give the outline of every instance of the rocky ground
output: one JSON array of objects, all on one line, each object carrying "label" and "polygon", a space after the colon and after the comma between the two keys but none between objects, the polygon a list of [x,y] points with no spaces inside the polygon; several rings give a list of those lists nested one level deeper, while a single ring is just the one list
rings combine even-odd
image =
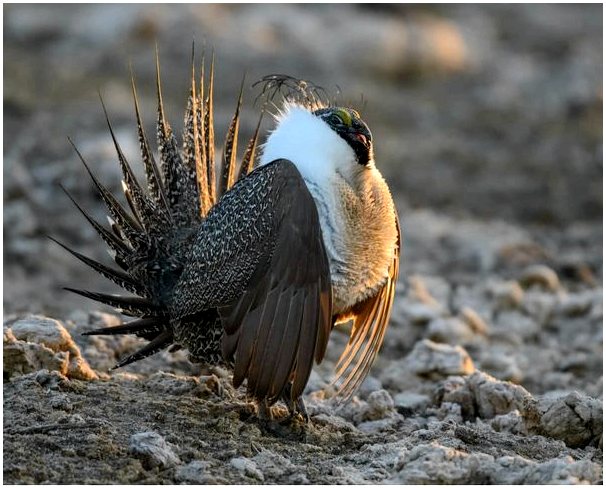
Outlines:
[{"label": "rocky ground", "polygon": [[[603,419],[602,336],[602,18],[600,6],[531,5],[523,6],[282,6],[10,6],[4,6],[4,481],[8,483],[538,483],[600,483],[602,479]],[[119,190],[118,170],[96,97],[97,87],[103,92],[127,155],[136,155],[126,64],[131,58],[139,81],[145,115],[152,123],[153,40],[160,44],[167,102],[175,127],[185,90],[189,43],[193,34],[218,48],[218,124],[225,126],[242,71],[248,67],[251,81],[269,72],[288,72],[328,86],[341,85],[343,99],[368,101],[363,113],[377,140],[378,163],[392,187],[403,229],[403,260],[391,324],[380,356],[356,398],[346,406],[337,406],[325,395],[334,364],[347,338],[342,332],[333,333],[327,360],[313,372],[306,395],[311,423],[258,422],[242,393],[231,388],[228,372],[190,364],[183,352],[166,352],[117,372],[107,373],[118,358],[135,350],[140,340],[80,336],[81,332],[122,320],[58,289],[65,284],[116,292],[45,239],[50,233],[101,260],[103,248],[56,187],[60,181],[99,218],[103,211],[64,137],[72,135],[99,175],[115,192]],[[250,131],[256,118],[252,109],[246,111],[243,132]]]}]

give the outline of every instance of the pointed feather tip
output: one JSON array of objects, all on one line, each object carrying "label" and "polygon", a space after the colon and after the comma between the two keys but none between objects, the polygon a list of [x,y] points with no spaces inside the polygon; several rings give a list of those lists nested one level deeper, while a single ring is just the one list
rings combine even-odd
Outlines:
[{"label": "pointed feather tip", "polygon": [[192,39],[191,54],[191,61],[192,67],[194,66],[195,62],[195,35]]},{"label": "pointed feather tip", "polygon": [[62,248],[70,252],[71,253],[73,253],[66,245],[62,243],[57,239],[49,235],[46,235],[47,238]]}]

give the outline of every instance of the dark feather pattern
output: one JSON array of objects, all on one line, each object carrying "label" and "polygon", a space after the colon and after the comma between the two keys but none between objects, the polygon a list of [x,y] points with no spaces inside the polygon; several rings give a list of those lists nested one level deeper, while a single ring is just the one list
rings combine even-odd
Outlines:
[{"label": "dark feather pattern", "polygon": [[197,223],[199,216],[196,208],[192,209],[191,203],[198,200],[195,175],[189,171],[178,149],[177,141],[165,116],[162,94],[159,60],[157,58],[156,73],[157,107],[157,135],[158,147],[161,158],[161,165],[168,202],[173,220],[178,227],[187,227]]},{"label": "dark feather pattern", "polygon": [[155,159],[151,150],[142,124],[135,82],[134,75],[131,71],[131,81],[134,104],[135,109],[139,143],[147,181],[147,185],[150,198],[156,203],[157,219],[161,224],[166,221],[170,221],[170,213],[161,177]]},{"label": "dark feather pattern", "polygon": [[240,120],[240,113],[241,109],[244,85],[244,77],[243,77],[240,89],[235,113],[231,120],[225,139],[225,144],[224,151],[219,192],[223,194],[233,186],[234,181],[236,174],[236,170],[237,144]]},{"label": "dark feather pattern", "polygon": [[67,246],[52,237],[48,237],[54,242],[70,253],[78,259],[106,278],[107,278],[122,288],[132,293],[139,295],[146,295],[146,290],[145,286],[137,282],[128,274],[124,272],[110,268],[94,260],[71,249]]},{"label": "dark feather pattern", "polygon": [[144,193],[137,180],[117,140],[104,103],[100,94],[101,103],[111,137],[115,147],[119,162],[123,175],[123,181],[124,191],[134,216],[139,224],[145,229],[150,229],[153,225],[157,213],[154,205]]},{"label": "dark feather pattern", "polygon": [[143,230],[139,224],[128,213],[118,202],[108,189],[103,186],[95,176],[78,150],[71,140],[70,141],[80,160],[86,169],[106,206],[112,218],[122,231],[132,247],[141,242]]},{"label": "dark feather pattern", "polygon": [[165,330],[160,333],[142,348],[131,355],[119,361],[112,369],[113,370],[123,367],[152,355],[168,347],[172,344],[173,340],[172,332],[168,330]]},{"label": "dark feather pattern", "polygon": [[86,336],[93,335],[110,335],[133,334],[148,339],[152,339],[165,329],[166,329],[166,325],[162,322],[166,319],[159,317],[145,317],[121,325],[96,329],[82,333]]},{"label": "dark feather pattern", "polygon": [[115,254],[115,258],[119,258],[122,263],[124,262],[124,258],[132,251],[129,247],[114,234],[107,230],[95,220],[82,208],[68,191],[61,185],[62,189],[75,206],[83,215],[95,230],[108,246]]},{"label": "dark feather pattern", "polygon": [[64,289],[82,296],[107,305],[117,309],[124,314],[130,316],[146,316],[162,314],[163,310],[161,305],[155,304],[148,299],[133,296],[131,297],[112,295],[65,287]]},{"label": "dark feather pattern", "polygon": [[262,110],[254,133],[247,145],[242,161],[239,172],[238,179],[242,178],[251,172],[254,166],[261,122],[262,122],[264,114],[264,110]]}]

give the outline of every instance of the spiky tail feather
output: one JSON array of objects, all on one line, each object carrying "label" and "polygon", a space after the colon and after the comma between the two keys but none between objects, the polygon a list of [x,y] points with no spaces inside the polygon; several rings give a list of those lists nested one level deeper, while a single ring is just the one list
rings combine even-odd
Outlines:
[{"label": "spiky tail feather", "polygon": [[238,169],[236,154],[244,81],[240,89],[236,109],[225,138],[219,185],[215,180],[213,95],[214,87],[214,52],[212,58],[206,93],[203,61],[199,87],[196,83],[194,48],[192,43],[191,87],[186,107],[183,136],[183,147],[180,152],[175,137],[165,117],[160,79],[159,57],[156,50],[157,132],[160,166],[156,164],[143,127],[134,77],[131,71],[131,80],[139,143],[146,178],[147,192],[139,183],[117,140],[103,101],[101,101],[108,126],[116,151],[123,178],[122,187],[131,212],[129,213],[96,177],[75,145],[69,140],[92,180],[108,210],[110,230],[93,219],[64,188],[66,194],[107,245],[120,270],[109,267],[81,254],[52,238],[50,238],[92,269],[134,295],[128,296],[109,295],[71,288],[67,290],[112,307],[127,315],[141,318],[119,326],[97,329],[83,334],[90,335],[134,334],[149,340],[148,344],[133,354],[121,360],[114,368],[118,368],[147,357],[173,344],[174,339],[170,324],[167,302],[182,268],[183,251],[188,248],[187,244],[210,209],[235,182],[250,173],[254,166],[262,113],[255,131],[248,143]]}]

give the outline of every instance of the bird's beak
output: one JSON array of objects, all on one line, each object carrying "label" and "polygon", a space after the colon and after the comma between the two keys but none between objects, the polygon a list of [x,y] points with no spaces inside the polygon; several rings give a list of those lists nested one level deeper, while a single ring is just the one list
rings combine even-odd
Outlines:
[{"label": "bird's beak", "polygon": [[360,133],[354,133],[354,138],[363,144],[363,145],[368,147],[369,145],[368,139],[364,134]]},{"label": "bird's beak", "polygon": [[371,141],[372,137],[369,129],[363,121],[357,121],[349,128],[350,138],[356,141],[361,144],[366,148],[371,148]]}]

